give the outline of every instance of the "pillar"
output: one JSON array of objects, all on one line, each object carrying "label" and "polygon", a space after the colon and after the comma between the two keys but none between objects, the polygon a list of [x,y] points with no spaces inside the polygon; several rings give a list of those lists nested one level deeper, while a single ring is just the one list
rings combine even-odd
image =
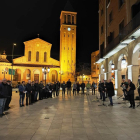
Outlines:
[{"label": "pillar", "polygon": [[115,70],[115,89],[118,89],[118,70]]},{"label": "pillar", "polygon": [[117,85],[117,95],[119,96],[123,94],[122,89],[120,86],[122,82],[121,70],[117,70],[117,75],[116,73],[117,77],[114,77],[118,79],[116,79]]},{"label": "pillar", "polygon": [[128,79],[132,80],[132,65],[127,66],[128,68]]},{"label": "pillar", "polygon": [[[132,81],[135,85],[136,87],[137,85],[137,84],[139,73],[139,65],[133,65],[132,67],[131,65],[132,75]],[[138,93],[136,89],[135,92],[135,96],[138,96]]]},{"label": "pillar", "polygon": [[107,80],[107,73],[104,73],[104,80]]}]

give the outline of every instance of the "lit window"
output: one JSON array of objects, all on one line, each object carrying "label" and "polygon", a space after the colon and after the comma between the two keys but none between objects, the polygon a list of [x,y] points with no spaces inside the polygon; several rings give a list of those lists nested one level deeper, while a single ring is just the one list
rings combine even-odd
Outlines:
[{"label": "lit window", "polygon": [[36,62],[39,62],[39,52],[36,52]]},{"label": "lit window", "polygon": [[29,51],[28,54],[28,61],[31,61],[31,51]]},{"label": "lit window", "polygon": [[47,52],[44,52],[44,62],[48,61],[47,60]]}]

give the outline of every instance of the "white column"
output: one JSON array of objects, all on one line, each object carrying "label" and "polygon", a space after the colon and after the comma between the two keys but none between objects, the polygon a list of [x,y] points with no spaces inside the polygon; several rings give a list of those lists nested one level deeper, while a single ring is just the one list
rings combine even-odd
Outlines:
[{"label": "white column", "polygon": [[118,89],[118,70],[115,70],[115,89]]},{"label": "white column", "polygon": [[107,73],[104,73],[104,80],[107,80]]},{"label": "white column", "polygon": [[127,66],[128,68],[128,79],[132,80],[132,65]]},{"label": "white column", "polygon": [[122,89],[120,86],[122,82],[121,70],[117,70],[119,71],[116,73],[118,73],[117,77],[118,81],[118,85],[117,94],[119,96],[123,94]]}]

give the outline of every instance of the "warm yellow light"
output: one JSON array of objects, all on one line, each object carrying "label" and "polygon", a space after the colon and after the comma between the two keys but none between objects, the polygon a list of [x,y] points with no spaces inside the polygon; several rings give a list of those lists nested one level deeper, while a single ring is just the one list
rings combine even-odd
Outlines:
[{"label": "warm yellow light", "polygon": [[12,44],[15,46],[16,46],[16,43]]}]

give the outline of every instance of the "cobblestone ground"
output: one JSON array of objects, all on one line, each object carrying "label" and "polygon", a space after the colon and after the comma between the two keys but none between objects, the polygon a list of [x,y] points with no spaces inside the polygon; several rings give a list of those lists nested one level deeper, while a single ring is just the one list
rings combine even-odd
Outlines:
[{"label": "cobblestone ground", "polygon": [[[19,108],[19,94],[14,92],[13,97],[11,104],[11,108],[6,113],[6,115],[0,118],[0,140],[140,140],[140,108],[133,109],[127,108],[130,106],[126,101],[126,104],[117,104],[123,101],[114,97],[114,103],[115,103],[113,107],[107,106],[97,106],[103,102],[95,102],[91,101],[96,97],[90,93],[88,96],[80,94],[75,96],[71,95],[66,95],[63,98],[61,92],[59,97],[52,98],[39,101],[32,105]],[[105,104],[108,105],[109,103],[108,98]]]}]

